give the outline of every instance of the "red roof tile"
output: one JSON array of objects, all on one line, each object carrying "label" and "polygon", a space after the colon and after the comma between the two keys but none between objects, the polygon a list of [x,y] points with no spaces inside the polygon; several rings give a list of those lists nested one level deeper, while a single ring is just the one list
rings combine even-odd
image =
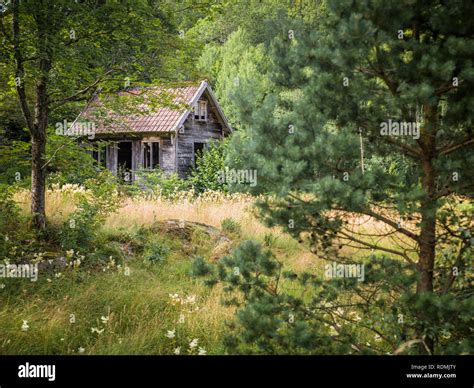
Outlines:
[{"label": "red roof tile", "polygon": [[141,95],[145,100],[151,91],[151,98],[158,102],[162,96],[169,103],[166,105],[175,105],[175,106],[159,108],[153,111],[146,103],[139,104],[131,112],[129,108],[125,108],[122,113],[118,113],[121,109],[108,110],[104,109],[100,98],[97,97],[91,101],[75,122],[76,123],[86,121],[94,123],[96,134],[167,132],[174,131],[179,120],[183,114],[189,110],[193,98],[199,90],[200,86],[187,86],[189,87],[169,88],[164,89],[160,87],[142,88],[128,89],[130,90],[120,92],[119,95]]}]

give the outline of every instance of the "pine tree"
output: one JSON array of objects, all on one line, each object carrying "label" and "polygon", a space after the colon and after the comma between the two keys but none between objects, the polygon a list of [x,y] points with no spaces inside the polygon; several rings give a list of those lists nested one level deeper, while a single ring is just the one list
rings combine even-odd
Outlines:
[{"label": "pine tree", "polygon": [[[239,118],[248,130],[233,139],[234,154],[241,157],[237,168],[258,170],[257,191],[275,195],[260,204],[262,216],[269,225],[280,225],[301,241],[309,241],[312,251],[321,258],[342,261],[354,260],[340,248],[349,247],[372,252],[365,260],[367,271],[366,290],[376,281],[382,282],[387,293],[398,293],[393,305],[400,303],[398,312],[391,311],[395,324],[405,328],[393,345],[393,349],[410,339],[421,344],[419,352],[463,352],[473,348],[466,324],[473,316],[464,310],[473,306],[469,269],[472,265],[472,196],[474,192],[474,137],[472,132],[474,71],[472,61],[474,50],[473,4],[467,1],[439,2],[373,0],[365,2],[328,1],[324,14],[317,18],[318,23],[297,19],[282,19],[273,26],[277,36],[270,45],[272,91],[266,95],[260,108]],[[353,228],[353,215],[378,226],[366,232]],[[250,298],[246,311],[263,303],[281,305],[274,299]],[[458,330],[449,347],[442,338],[447,327]],[[410,314],[411,323],[395,321],[396,314]]]}]

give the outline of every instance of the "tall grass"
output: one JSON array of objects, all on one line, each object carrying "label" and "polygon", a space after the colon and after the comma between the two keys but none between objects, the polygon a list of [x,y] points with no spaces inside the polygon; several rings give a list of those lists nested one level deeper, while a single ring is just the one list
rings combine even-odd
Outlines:
[{"label": "tall grass", "polygon": [[[222,340],[226,330],[226,321],[233,319],[233,310],[220,304],[222,292],[219,287],[210,289],[189,275],[193,256],[199,254],[209,258],[215,248],[213,240],[194,234],[191,241],[180,241],[177,236],[169,235],[145,237],[169,246],[171,252],[163,263],[147,264],[143,259],[143,252],[128,253],[99,270],[82,269],[42,274],[36,284],[23,279],[0,279],[0,354],[196,354],[200,351],[209,354],[223,354]],[[209,193],[196,198],[183,195],[173,199],[158,198],[124,199],[119,210],[108,217],[101,230],[103,244],[110,242],[125,246],[123,235],[134,237],[143,231],[139,228],[151,226],[157,221],[171,219],[196,222],[220,228],[225,219],[240,224],[238,235],[232,236],[234,247],[240,240],[253,239],[270,245],[279,260],[294,271],[311,271],[322,274],[325,261],[316,259],[305,244],[300,244],[277,228],[267,228],[258,221],[252,209],[254,199],[246,195]],[[75,210],[77,194],[83,192],[80,187],[70,185],[64,188],[55,187],[47,192],[46,208],[50,223],[60,224]],[[29,210],[29,192],[18,192],[15,198],[25,213]],[[375,226],[367,221],[362,224],[364,233]],[[125,267],[131,272],[127,277]],[[195,303],[182,302],[190,299]]]}]

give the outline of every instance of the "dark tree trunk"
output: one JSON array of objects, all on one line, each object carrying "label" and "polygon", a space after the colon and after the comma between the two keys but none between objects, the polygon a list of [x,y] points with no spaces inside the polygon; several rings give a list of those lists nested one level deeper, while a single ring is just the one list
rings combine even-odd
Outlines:
[{"label": "dark tree trunk", "polygon": [[[44,159],[46,148],[48,119],[49,111],[47,87],[48,81],[48,76],[51,66],[51,62],[45,54],[45,58],[41,59],[39,63],[39,67],[41,74],[37,82],[36,87],[35,115],[34,117],[33,130],[31,131],[32,149],[32,186],[31,209],[34,224],[36,228],[40,230],[44,229],[46,225],[45,204],[46,168]],[[47,52],[46,48],[44,32],[40,34],[42,45],[42,52]]]},{"label": "dark tree trunk", "polygon": [[[418,295],[426,292],[433,293],[433,280],[435,260],[437,203],[436,194],[436,171],[434,167],[433,162],[436,156],[436,144],[437,112],[436,105],[432,106],[425,104],[424,109],[425,128],[422,131],[420,144],[423,151],[422,168],[422,185],[424,193],[424,197],[421,203],[420,214],[421,212],[421,223],[419,239],[419,255],[418,268],[420,275],[417,285],[416,291]],[[426,335],[425,343],[428,348],[430,353],[433,354],[434,348],[434,339]],[[423,319],[423,311],[420,312],[421,319]],[[426,348],[421,351],[426,352]]]},{"label": "dark tree trunk", "polygon": [[435,187],[434,170],[431,161],[425,160],[423,163],[423,186],[427,197],[423,202],[421,208],[421,226],[419,240],[419,264],[420,278],[417,285],[417,293],[429,292],[433,292],[433,277],[436,237],[436,200],[433,199]]},{"label": "dark tree trunk", "polygon": [[49,73],[52,62],[51,42],[49,40],[48,32],[52,21],[48,19],[48,8],[38,7],[34,17],[37,27],[38,55],[39,59],[38,64],[39,77],[36,86],[36,94],[34,112],[34,118],[31,113],[27,98],[25,86],[23,53],[20,44],[20,0],[13,0],[12,7],[12,36],[13,50],[16,67],[15,72],[15,81],[21,109],[31,136],[32,145],[31,152],[32,157],[31,208],[33,223],[37,230],[42,230],[46,226],[45,203],[46,170],[44,158],[46,147],[48,119],[49,112],[48,91],[47,92]]},{"label": "dark tree trunk", "polygon": [[46,225],[45,206],[45,196],[46,174],[45,168],[43,166],[45,162],[43,157],[45,153],[46,143],[46,133],[41,134],[39,133],[31,136],[32,145],[31,149],[32,161],[32,176],[31,210],[33,222],[36,229],[40,230],[44,229]]},{"label": "dark tree trunk", "polygon": [[37,18],[38,36],[39,45],[38,50],[40,54],[39,69],[40,74],[36,84],[36,97],[34,115],[33,130],[31,131],[32,147],[32,192],[31,209],[34,225],[39,230],[44,229],[46,225],[45,202],[46,170],[45,162],[44,158],[46,149],[48,118],[49,114],[48,85],[49,74],[52,62],[48,36],[48,17],[47,12],[44,14],[40,13]]},{"label": "dark tree trunk", "polygon": [[47,75],[50,69],[50,62],[47,60],[41,60],[40,67],[42,74],[37,83],[36,90],[35,116],[34,121],[34,129],[31,134],[32,144],[32,191],[31,210],[34,224],[36,228],[40,230],[44,229],[46,225],[45,204],[46,169],[44,157],[46,149],[48,118],[49,111],[48,107],[47,84]]}]

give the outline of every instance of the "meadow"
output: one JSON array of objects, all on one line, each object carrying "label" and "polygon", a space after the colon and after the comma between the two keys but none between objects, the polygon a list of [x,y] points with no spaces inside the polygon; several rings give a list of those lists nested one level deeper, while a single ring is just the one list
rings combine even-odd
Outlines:
[{"label": "meadow", "polygon": [[[227,329],[225,323],[233,319],[234,309],[221,304],[221,286],[211,289],[189,274],[193,260],[197,255],[214,262],[243,240],[252,239],[271,245],[278,259],[294,270],[317,270],[319,265],[309,250],[279,230],[266,228],[256,219],[252,197],[241,194],[223,194],[209,193],[197,199],[184,196],[172,199],[124,199],[118,210],[109,216],[100,231],[100,241],[111,248],[109,259],[102,265],[84,266],[88,259],[79,249],[66,251],[66,266],[52,264],[48,271],[40,273],[37,283],[24,279],[2,279],[0,293],[0,354],[223,354],[222,340]],[[47,191],[47,209],[52,224],[61,224],[75,210],[75,198],[83,189],[72,185]],[[28,191],[16,193],[15,199],[26,216],[29,204]],[[37,253],[42,259],[55,255],[46,249]],[[175,220],[170,229],[166,220]]]}]

